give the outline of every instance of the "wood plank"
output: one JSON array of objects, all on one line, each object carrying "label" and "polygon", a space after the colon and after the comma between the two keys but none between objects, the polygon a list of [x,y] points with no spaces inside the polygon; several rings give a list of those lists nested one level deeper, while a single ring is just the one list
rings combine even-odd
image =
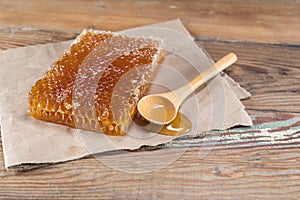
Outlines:
[{"label": "wood plank", "polygon": [[[265,111],[295,113],[300,113],[300,91],[298,85],[300,81],[300,74],[299,45],[273,45],[262,43],[236,41],[218,40],[197,37],[196,42],[204,47],[215,61],[230,52],[236,52],[239,59],[234,65],[225,71],[243,87],[254,95],[249,99],[244,101],[247,109],[256,111],[260,110]],[[57,42],[75,38],[78,32],[51,31],[49,30],[34,30],[14,29],[13,31],[9,30],[0,30],[0,49],[4,50],[11,48],[37,44],[43,44],[49,42]]]},{"label": "wood plank", "polygon": [[229,52],[237,52],[238,60],[233,66],[225,70],[226,73],[235,80],[243,87],[249,91],[252,95],[250,99],[243,101],[244,104],[248,110],[261,111],[283,112],[292,113],[300,113],[300,90],[299,86],[300,80],[300,64],[299,55],[300,45],[271,45],[262,43],[244,42],[234,42],[210,40],[197,38],[197,40],[210,54],[214,60],[217,60]]},{"label": "wood plank", "polygon": [[[185,153],[171,165],[157,171],[147,173],[133,174],[117,171],[92,158],[83,159],[22,173],[5,172],[2,165],[0,171],[0,196],[16,199],[32,198],[41,199],[63,198],[72,199],[91,199],[95,198],[112,199],[223,199],[244,199],[281,198],[298,199],[300,192],[300,168],[298,164],[300,157],[299,144],[279,142],[279,145],[257,145],[259,140],[254,137],[249,141],[248,146],[238,140],[240,134],[229,142],[222,140],[205,158],[199,159],[199,150],[202,143],[200,138],[188,141],[193,142]],[[176,153],[176,143],[163,150],[164,154]],[[125,163],[124,168],[132,166]],[[145,152],[141,151],[135,153],[142,154]],[[151,159],[148,164],[154,163]]]},{"label": "wood plank", "polygon": [[71,0],[67,1],[53,0],[46,3],[42,3],[38,0],[27,0],[29,1],[16,0],[12,1],[0,0],[0,23],[2,28],[12,27],[13,28],[42,29],[79,31],[84,28],[91,27],[107,30],[115,31],[142,25],[180,18],[193,35],[211,38],[241,40],[246,40],[260,42],[277,43],[300,44],[300,5],[298,0],[263,0],[259,1],[227,0],[223,1],[195,0],[186,1],[182,0],[176,1],[162,1],[158,0],[144,1],[133,0],[117,1],[92,0],[86,1]]},{"label": "wood plank", "polygon": [[[217,132],[209,132],[193,138],[186,137],[156,148],[146,148],[128,153],[128,155],[143,156],[145,152],[154,151],[162,151],[162,155],[175,154],[184,148],[188,148],[175,162],[159,170],[146,173],[134,174],[115,170],[91,157],[70,162],[63,163],[23,173],[17,173],[5,170],[3,158],[2,145],[0,149],[0,197],[15,199],[92,199],[96,198],[107,199],[254,199],[280,199],[285,198],[297,200],[300,196],[300,133],[299,114],[300,108],[299,101],[300,91],[296,88],[299,81],[299,60],[300,46],[277,45],[237,41],[236,42],[215,40],[198,37],[197,42],[205,47],[205,48],[215,60],[232,51],[236,52],[239,57],[238,62],[226,72],[254,95],[250,98],[243,101],[257,126],[250,128],[237,128],[229,131]],[[15,33],[5,30],[0,31],[1,40],[0,49],[5,49],[33,44],[62,41],[76,37],[76,32],[54,32],[47,30],[30,30],[14,29]],[[200,150],[210,153],[199,160]],[[107,157],[111,163],[120,162],[113,157]],[[133,167],[130,163],[124,161],[124,168]],[[217,142],[210,152],[210,146],[213,142]],[[145,159],[152,165],[154,160]],[[161,164],[157,159],[155,164]]]},{"label": "wood plank", "polygon": [[51,42],[59,42],[67,40],[73,39],[80,33],[78,32],[71,31],[69,32],[64,31],[60,31],[40,30],[41,29],[35,30],[30,30],[22,28],[6,28],[4,29],[0,29],[0,50],[5,50],[13,48],[31,45],[39,44],[43,44]]}]

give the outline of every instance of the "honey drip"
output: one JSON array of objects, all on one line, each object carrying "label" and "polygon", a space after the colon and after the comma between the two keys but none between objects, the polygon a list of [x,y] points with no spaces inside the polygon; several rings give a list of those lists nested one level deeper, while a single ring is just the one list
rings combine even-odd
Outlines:
[{"label": "honey drip", "polygon": [[164,125],[158,125],[150,122],[145,119],[139,114],[136,115],[134,119],[134,122],[138,125],[150,131],[166,135],[174,136],[181,135],[187,133],[191,130],[192,124],[190,120],[183,114],[179,112],[176,117],[171,123]]},{"label": "honey drip", "polygon": [[[162,60],[163,55],[159,50],[160,46],[160,42],[156,40],[141,38],[134,38],[117,35],[109,32],[100,32],[89,30],[83,32],[76,40],[76,41],[62,56],[40,80],[38,80],[29,93],[29,114],[38,119],[66,125],[73,127],[103,132],[112,135],[125,135],[131,120],[136,112],[136,105],[139,99],[147,93],[148,87],[144,86],[151,81],[154,69],[153,63],[156,57],[158,61]],[[79,76],[78,73],[83,67],[90,67],[92,73],[96,74],[100,72],[101,76],[98,80],[95,93],[90,97],[95,105],[89,105],[95,110],[80,110],[76,112],[76,107],[84,106],[77,102],[73,102],[74,91],[76,91],[75,82],[79,83],[81,88],[88,88],[89,86],[85,76]],[[122,116],[116,121],[113,115],[111,99],[114,97],[114,88],[122,76],[133,69],[137,69],[135,80],[127,80],[130,87],[127,92],[130,98],[123,100],[120,96],[122,108]],[[106,57],[87,57],[97,47],[100,52],[103,44],[112,38],[114,42],[110,48],[118,50],[114,45],[121,45],[128,48],[132,47],[132,49],[124,53],[115,59],[106,67],[96,65]],[[78,99],[85,98],[87,93],[81,92],[76,93]],[[93,65],[84,65],[87,59],[91,59]]]}]

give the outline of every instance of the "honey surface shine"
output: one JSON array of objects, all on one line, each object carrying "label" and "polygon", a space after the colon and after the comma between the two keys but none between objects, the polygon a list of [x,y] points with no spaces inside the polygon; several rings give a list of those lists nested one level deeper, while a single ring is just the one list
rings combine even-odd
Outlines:
[{"label": "honey surface shine", "polygon": [[136,106],[139,99],[147,93],[149,81],[150,82],[155,68],[156,62],[162,59],[162,55],[159,50],[160,46],[160,42],[156,40],[143,38],[134,38],[123,36],[109,32],[101,32],[89,30],[82,33],[71,46],[62,56],[44,75],[31,89],[29,93],[29,114],[38,119],[66,125],[73,127],[102,132],[112,135],[125,135],[136,112]]}]

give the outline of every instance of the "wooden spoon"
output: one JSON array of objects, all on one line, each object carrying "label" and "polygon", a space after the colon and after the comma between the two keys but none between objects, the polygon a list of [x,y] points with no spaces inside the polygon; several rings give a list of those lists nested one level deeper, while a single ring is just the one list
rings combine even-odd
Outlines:
[{"label": "wooden spoon", "polygon": [[230,53],[222,58],[217,62],[213,65],[200,74],[187,84],[186,85],[175,90],[170,92],[157,94],[153,94],[145,96],[141,98],[137,105],[138,111],[145,119],[156,124],[164,125],[169,123],[174,120],[177,114],[179,108],[183,101],[192,93],[199,87],[212,78],[231,65],[237,60],[237,56],[233,53]]}]

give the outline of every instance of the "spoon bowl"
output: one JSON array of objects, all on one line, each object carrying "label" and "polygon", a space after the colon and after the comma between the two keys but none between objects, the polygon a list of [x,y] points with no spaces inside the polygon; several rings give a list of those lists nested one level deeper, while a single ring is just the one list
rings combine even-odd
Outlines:
[{"label": "spoon bowl", "polygon": [[231,53],[220,59],[220,60],[200,74],[187,84],[186,85],[175,90],[170,92],[157,94],[153,94],[145,96],[139,100],[137,107],[139,113],[146,119],[151,122],[162,125],[167,124],[174,120],[177,114],[179,108],[183,101],[192,93],[199,87],[231,65],[237,60],[237,56],[233,53]]},{"label": "spoon bowl", "polygon": [[178,109],[174,103],[164,95],[155,94],[153,95],[148,95],[139,100],[138,106],[138,110],[141,115],[147,120],[156,124],[162,125],[167,124],[174,120],[176,116]]}]

